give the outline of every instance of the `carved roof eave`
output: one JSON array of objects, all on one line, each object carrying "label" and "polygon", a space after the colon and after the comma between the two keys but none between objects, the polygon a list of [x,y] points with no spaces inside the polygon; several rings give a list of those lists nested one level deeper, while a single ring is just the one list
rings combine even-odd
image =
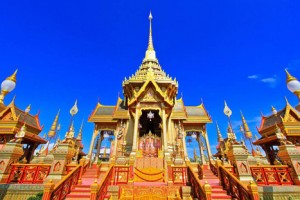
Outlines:
[{"label": "carved roof eave", "polygon": [[277,128],[276,125],[282,130],[284,129],[283,123],[277,123],[275,126],[275,124],[268,127],[260,131],[260,130],[258,131],[261,136],[266,136],[264,135],[270,136],[275,134]]},{"label": "carved roof eave", "polygon": [[47,142],[48,141],[44,139],[37,135],[32,133],[26,132],[24,138],[25,142],[27,140],[32,141],[36,143],[42,144],[46,144]]},{"label": "carved roof eave", "polygon": [[110,123],[112,123],[116,122],[118,121],[111,116],[101,116],[100,117],[96,117],[88,118],[90,119],[87,121],[91,122],[95,122],[93,123],[97,122]]},{"label": "carved roof eave", "polygon": [[[287,100],[286,98],[286,106],[281,110],[277,112],[277,113],[281,112],[285,110],[285,113],[283,118],[282,119],[282,123],[286,124],[288,119],[290,115],[291,110],[294,114],[295,114],[299,121],[300,123],[300,113],[292,106],[290,104]],[[263,133],[267,131],[265,129],[269,130],[267,129],[271,127],[273,126],[271,126],[264,128],[263,129],[264,125],[266,119],[271,117],[275,115],[273,114],[269,116],[262,116],[261,123],[260,122],[260,127],[258,129],[259,134],[261,132]],[[295,123],[294,121],[293,123]]]},{"label": "carved roof eave", "polygon": [[264,145],[262,144],[277,142],[278,140],[277,136],[276,135],[272,135],[272,136],[261,138],[260,139],[253,142],[254,145]]},{"label": "carved roof eave", "polygon": [[212,120],[210,118],[204,117],[188,117],[187,119],[182,122],[185,124],[190,124],[188,123],[194,124],[192,123],[196,124],[211,123],[212,123]]},{"label": "carved roof eave", "polygon": [[123,100],[123,98],[122,100],[119,96],[116,104],[115,111],[114,111],[112,119],[116,120],[119,119],[127,119],[131,118],[129,116],[129,111],[127,110],[119,110],[119,106]]},{"label": "carved roof eave", "polygon": [[[8,122],[15,122],[16,124],[19,123],[23,123],[24,120],[20,120],[16,113],[16,109],[18,109],[22,114],[34,119],[36,123],[37,127],[29,125],[31,124],[26,124],[26,126],[29,126],[37,130],[38,131],[42,131],[43,127],[43,126],[40,125],[39,115],[38,114],[34,116],[29,113],[26,113],[22,110],[16,107],[17,106],[13,103],[15,102],[11,102],[0,114],[0,118],[2,118],[7,112],[11,112],[12,114],[13,120],[9,120]],[[0,120],[0,127],[2,123],[6,121]]]}]

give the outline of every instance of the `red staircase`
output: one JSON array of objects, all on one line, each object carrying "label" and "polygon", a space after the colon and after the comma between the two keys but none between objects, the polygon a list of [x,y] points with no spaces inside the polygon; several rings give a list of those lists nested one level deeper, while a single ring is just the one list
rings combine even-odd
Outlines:
[{"label": "red staircase", "polygon": [[91,191],[90,189],[92,182],[93,184],[96,178],[98,183],[99,184],[105,172],[99,171],[99,167],[97,165],[93,165],[91,168],[87,168],[85,173],[82,176],[82,180],[81,184],[79,183],[73,188],[72,188],[70,193],[66,196],[66,200],[79,200],[77,199],[84,200],[89,200]]},{"label": "red staircase", "polygon": [[204,165],[203,168],[203,180],[200,181],[204,184],[206,180],[209,184],[210,184],[212,189],[212,193],[211,196],[213,200],[218,200],[229,199],[231,200],[232,198],[231,196],[227,195],[227,193],[222,187],[220,184],[219,178],[215,175],[214,175],[212,171],[210,170],[208,165]]}]

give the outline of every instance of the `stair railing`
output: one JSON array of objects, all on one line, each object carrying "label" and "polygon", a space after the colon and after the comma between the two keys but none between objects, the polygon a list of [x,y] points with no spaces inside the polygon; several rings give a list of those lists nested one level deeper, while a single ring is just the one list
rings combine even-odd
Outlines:
[{"label": "stair railing", "polygon": [[247,187],[238,179],[227,169],[223,166],[219,166],[221,182],[223,189],[227,191],[228,195],[232,195],[231,196],[240,200],[251,200],[258,199],[257,185],[252,181],[250,183]]},{"label": "stair railing", "polygon": [[11,164],[11,168],[9,176],[7,180],[7,183],[12,184],[10,183],[27,184],[42,184],[48,175],[50,171],[51,165],[49,164]]},{"label": "stair railing", "polygon": [[80,176],[80,171],[82,167],[83,166],[79,165],[76,167],[60,181],[56,184],[53,183],[52,180],[48,180],[50,181],[46,183],[44,189],[44,194],[42,200],[60,200],[65,199],[65,198],[70,192],[73,186],[77,184],[79,176]]},{"label": "stair railing", "polygon": [[91,200],[102,200],[108,197],[108,186],[111,185],[111,181],[113,176],[113,171],[114,167],[115,166],[111,165],[108,170],[105,174],[100,184],[97,183],[97,179],[91,186]]},{"label": "stair railing", "polygon": [[290,173],[287,165],[279,165],[281,166],[275,165],[264,165],[262,166],[250,166],[252,176],[258,185],[293,185],[294,183]]},{"label": "stair railing", "polygon": [[207,182],[203,184],[200,181],[197,174],[194,172],[191,166],[188,166],[187,168],[188,180],[188,184],[191,186],[193,197],[195,197],[200,200],[211,200],[211,187]]}]

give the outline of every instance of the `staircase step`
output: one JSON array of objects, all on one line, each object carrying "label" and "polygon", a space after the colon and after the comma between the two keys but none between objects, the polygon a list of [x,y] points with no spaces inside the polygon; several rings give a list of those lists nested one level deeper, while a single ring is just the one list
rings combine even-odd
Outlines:
[{"label": "staircase step", "polygon": [[213,194],[212,193],[211,198],[215,200],[218,199],[230,199],[231,200],[232,198],[232,197],[228,195],[217,194]]},{"label": "staircase step", "polygon": [[71,198],[83,199],[84,198],[90,198],[90,194],[89,193],[85,194],[73,194],[71,193],[67,195],[66,199]]}]

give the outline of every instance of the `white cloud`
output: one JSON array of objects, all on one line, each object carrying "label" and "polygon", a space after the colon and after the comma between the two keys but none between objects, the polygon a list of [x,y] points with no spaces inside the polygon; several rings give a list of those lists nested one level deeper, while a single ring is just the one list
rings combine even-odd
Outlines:
[{"label": "white cloud", "polygon": [[258,77],[258,75],[251,75],[247,77],[250,79],[257,79]]},{"label": "white cloud", "polygon": [[270,77],[261,79],[261,82],[265,83],[272,88],[276,87],[277,83],[277,80],[275,75],[274,77]]}]

